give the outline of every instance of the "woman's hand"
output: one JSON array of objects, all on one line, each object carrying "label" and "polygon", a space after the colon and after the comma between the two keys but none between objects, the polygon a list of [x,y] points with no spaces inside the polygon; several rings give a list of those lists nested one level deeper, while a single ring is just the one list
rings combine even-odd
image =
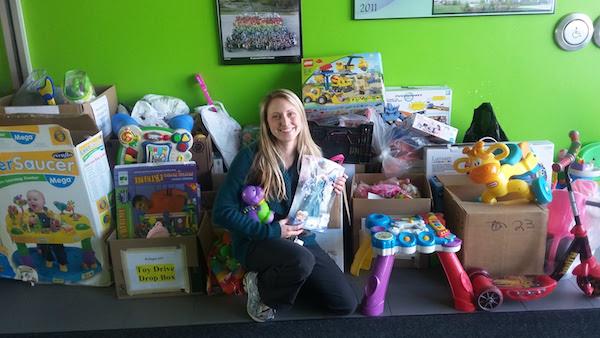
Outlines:
[{"label": "woman's hand", "polygon": [[286,239],[292,237],[300,235],[303,231],[303,224],[295,225],[290,224],[288,218],[286,218],[281,220],[280,219],[279,223],[281,230],[281,237]]},{"label": "woman's hand", "polygon": [[341,194],[345,188],[346,181],[348,176],[345,174],[342,175],[342,176],[337,179],[336,180],[333,185],[333,188],[336,194]]}]

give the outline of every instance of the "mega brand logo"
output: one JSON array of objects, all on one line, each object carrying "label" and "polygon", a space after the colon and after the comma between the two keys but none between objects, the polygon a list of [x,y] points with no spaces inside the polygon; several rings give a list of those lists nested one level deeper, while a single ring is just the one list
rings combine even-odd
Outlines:
[{"label": "mega brand logo", "polygon": [[31,133],[17,132],[12,132],[11,135],[14,141],[15,140],[17,143],[22,144],[29,144],[31,143],[35,140],[36,134]]}]

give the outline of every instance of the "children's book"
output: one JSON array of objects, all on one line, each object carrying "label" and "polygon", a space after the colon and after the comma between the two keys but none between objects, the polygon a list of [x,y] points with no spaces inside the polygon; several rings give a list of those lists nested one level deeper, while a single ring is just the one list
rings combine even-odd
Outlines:
[{"label": "children's book", "polygon": [[198,228],[200,207],[200,188],[197,182],[197,168],[195,162],[169,162],[165,163],[144,163],[121,165],[115,166],[114,173],[115,192],[116,198],[117,238],[147,238],[158,232],[172,236],[192,235],[196,233]]},{"label": "children's book", "polygon": [[305,155],[302,159],[301,170],[299,176],[298,185],[293,200],[288,217],[296,224],[303,223],[304,229],[320,232],[325,231],[329,223],[330,213],[333,201],[333,185],[336,180],[344,174],[344,167],[330,160],[315,156]]}]

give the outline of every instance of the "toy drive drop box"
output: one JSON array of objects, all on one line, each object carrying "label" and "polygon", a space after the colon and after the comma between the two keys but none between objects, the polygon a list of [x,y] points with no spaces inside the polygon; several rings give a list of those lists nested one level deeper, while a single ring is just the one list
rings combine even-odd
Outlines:
[{"label": "toy drive drop box", "polygon": [[383,114],[384,102],[384,96],[383,75],[381,57],[380,53],[363,53],[358,54],[324,57],[306,58],[302,59],[302,98],[309,120],[319,121],[324,118],[337,115],[353,113],[364,114],[366,107],[374,108],[377,113]]},{"label": "toy drive drop box", "polygon": [[112,188],[112,181],[101,134],[88,116],[63,121],[65,125],[72,124],[73,128],[66,129],[58,125],[34,125],[0,126],[0,277],[12,278],[35,283],[56,283],[107,286],[111,281],[104,239],[110,229],[111,220],[109,198]]},{"label": "toy drive drop box", "polygon": [[197,171],[196,162],[147,163],[120,165],[115,166],[114,175],[116,201],[117,235],[118,239],[131,238],[146,238],[149,232],[160,222],[165,235],[174,236],[195,235],[198,229],[200,204],[200,188],[197,182]]}]

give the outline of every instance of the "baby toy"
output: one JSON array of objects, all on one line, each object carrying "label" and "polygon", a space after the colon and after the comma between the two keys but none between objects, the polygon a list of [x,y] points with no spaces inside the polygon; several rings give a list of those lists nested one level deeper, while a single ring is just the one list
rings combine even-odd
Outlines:
[{"label": "baby toy", "polygon": [[123,113],[116,113],[112,119],[112,125],[113,131],[118,137],[120,143],[120,147],[117,156],[116,164],[124,164],[152,162],[188,161],[192,158],[190,150],[193,142],[191,131],[193,124],[193,118],[189,115],[179,115],[173,118],[168,121],[170,128],[156,127],[145,127],[139,126],[133,118],[127,114]]},{"label": "baby toy", "polygon": [[[519,197],[531,201],[535,198],[540,204],[545,204],[551,201],[551,191],[544,177],[539,177],[532,182],[531,189],[528,183],[521,179],[516,179],[512,176],[522,175],[538,167],[538,161],[535,155],[526,146],[520,147],[512,147],[515,151],[511,152],[508,146],[502,143],[495,143],[485,148],[484,142],[480,140],[471,147],[465,147],[462,152],[468,156],[457,160],[452,165],[457,172],[468,174],[472,181],[479,184],[485,184],[485,189],[481,196],[481,202],[493,204],[498,202],[498,198],[504,197],[511,193],[516,193]],[[502,159],[506,159],[506,163],[501,163]]]},{"label": "baby toy", "polygon": [[209,253],[208,263],[212,277],[216,280],[223,293],[230,295],[243,293],[242,280],[244,275],[244,271],[238,261],[232,257],[231,250],[231,238],[229,232],[225,231],[215,241],[212,248]]},{"label": "baby toy", "polygon": [[385,296],[396,253],[437,253],[450,285],[454,300],[454,305],[457,310],[468,312],[474,311],[475,307],[472,301],[473,292],[467,276],[455,253],[461,249],[462,241],[449,231],[445,226],[441,214],[428,213],[405,218],[395,218],[382,214],[372,214],[367,217],[365,225],[369,232],[373,251],[377,255],[374,268],[366,283],[364,290],[364,297],[361,305],[363,314],[370,316],[380,315],[384,309]]},{"label": "baby toy", "polygon": [[38,88],[37,89],[39,93],[43,98],[46,104],[49,105],[56,105],[55,97],[54,92],[54,85],[52,80],[50,76],[46,76],[42,83],[42,84],[43,85]]},{"label": "baby toy", "polygon": [[86,72],[79,70],[70,70],[65,73],[64,88],[64,93],[65,97],[69,102],[78,103],[83,103],[88,101],[95,97],[94,88]]},{"label": "baby toy", "polygon": [[[91,239],[94,235],[89,219],[85,216],[74,212],[75,205],[73,201],[62,202],[58,201],[52,202],[60,212],[53,212],[46,204],[44,194],[37,190],[29,190],[25,197],[20,194],[13,198],[13,204],[9,205],[6,220],[8,234],[17,247],[17,251],[13,255],[12,259],[17,266],[27,266],[34,269],[39,276],[39,281],[60,283],[65,281],[74,282],[91,278],[102,270],[92,248]],[[68,243],[80,243],[81,247],[64,246]]]},{"label": "baby toy", "polygon": [[244,208],[243,213],[248,214],[249,217],[254,220],[264,224],[272,223],[274,217],[274,213],[270,209],[264,198],[264,192],[261,187],[257,186],[248,185],[243,189],[242,194],[242,199],[248,206]]}]

